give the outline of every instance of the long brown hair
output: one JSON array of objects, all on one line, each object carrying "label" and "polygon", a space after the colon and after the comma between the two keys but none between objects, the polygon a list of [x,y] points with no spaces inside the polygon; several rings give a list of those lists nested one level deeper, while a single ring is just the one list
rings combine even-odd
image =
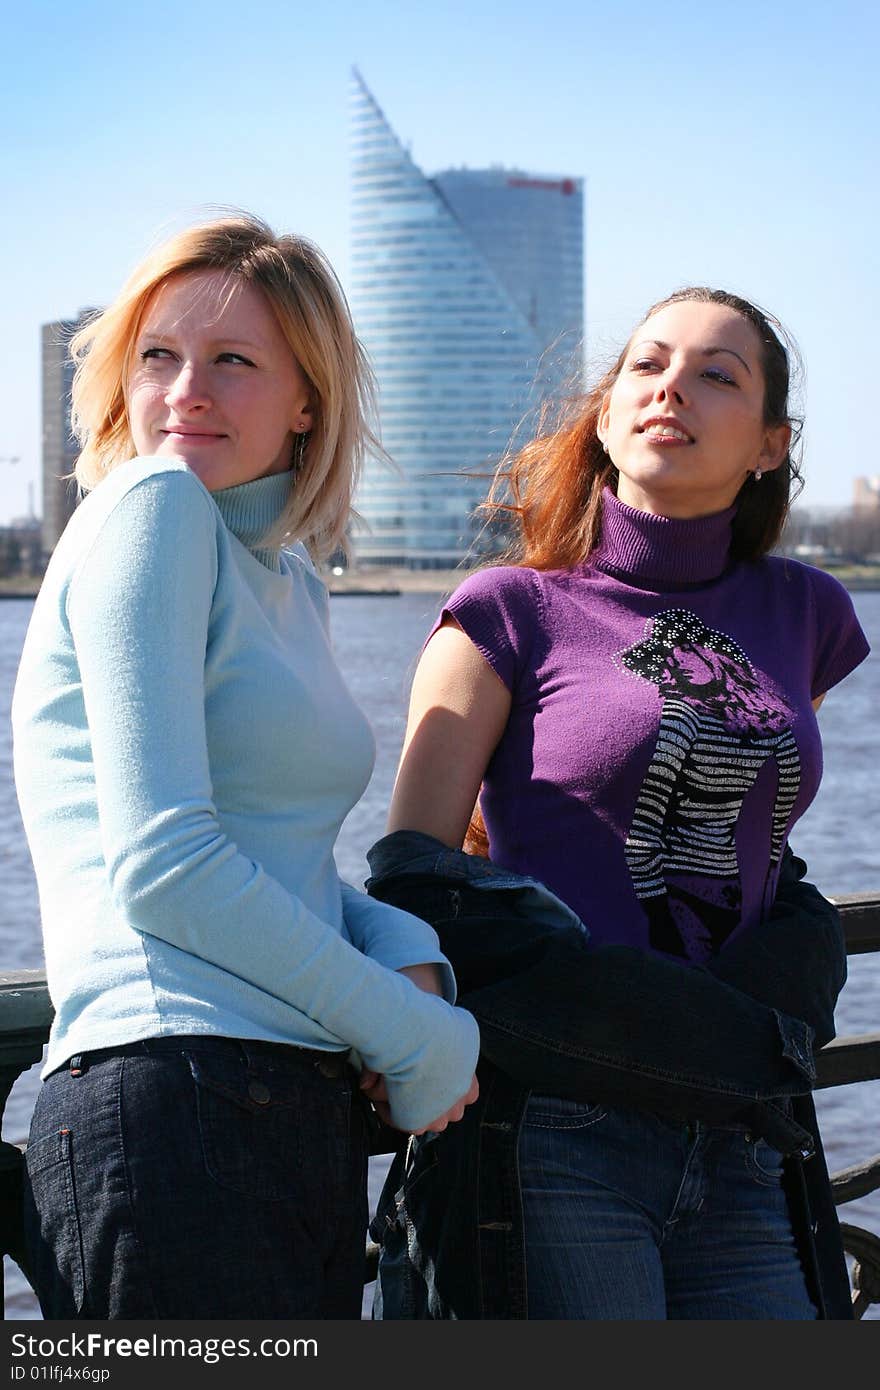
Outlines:
[{"label": "long brown hair", "polygon": [[[523,447],[502,458],[483,509],[489,518],[506,522],[514,535],[500,562],[543,570],[572,568],[586,560],[598,544],[601,526],[602,496],[606,485],[616,492],[617,472],[598,437],[597,428],[605,399],[622,372],[632,334],[615,361],[585,396],[542,407],[535,436]],[[682,287],[650,307],[633,332],[664,307],[685,300],[726,306],[749,320],[759,337],[764,384],[764,424],[769,427],[785,424],[791,428],[790,446],[781,465],[764,476],[759,485],[749,476],[737,494],[731,544],[731,559],[753,561],[768,553],[779,539],[792,501],[802,486],[799,451],[802,422],[790,412],[792,363],[801,364],[796,344],[777,319],[751,302],[729,292],[701,286]],[[488,839],[477,802],[464,845],[470,853],[487,855]]]},{"label": "long brown hair", "polygon": [[[606,484],[616,491],[617,473],[598,436],[597,427],[605,398],[620,376],[632,335],[612,366],[584,397],[543,406],[534,438],[522,448],[502,458],[483,508],[489,517],[505,519],[514,536],[502,562],[543,570],[574,567],[586,560],[598,542],[601,523],[602,494]],[[764,424],[769,427],[785,424],[791,428],[791,443],[781,465],[763,477],[759,487],[748,477],[737,496],[730,557],[737,560],[756,560],[773,548],[780,537],[791,502],[802,485],[799,461],[801,422],[790,413],[791,362],[800,360],[794,341],[777,320],[751,302],[729,292],[700,286],[682,288],[651,306],[636,328],[668,305],[686,300],[726,306],[749,320],[759,336],[764,380]]]}]

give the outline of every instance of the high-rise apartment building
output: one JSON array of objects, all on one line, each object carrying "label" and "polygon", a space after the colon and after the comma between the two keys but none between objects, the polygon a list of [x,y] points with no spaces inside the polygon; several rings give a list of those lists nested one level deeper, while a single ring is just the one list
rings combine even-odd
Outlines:
[{"label": "high-rise apartment building", "polygon": [[512,440],[524,415],[539,399],[580,377],[583,327],[583,180],[500,169],[451,169],[427,178],[405,150],[358,73],[352,75],[352,243],[350,296],[356,327],[371,357],[379,383],[383,441],[398,471],[370,462],[355,503],[371,529],[354,541],[361,564],[401,564],[419,568],[451,567],[480,547],[481,520],[473,512],[487,492],[487,475]]},{"label": "high-rise apartment building", "polygon": [[71,404],[70,395],[73,376],[73,366],[69,354],[69,343],[72,336],[95,311],[91,309],[82,309],[76,319],[58,321],[43,325],[41,331],[42,381],[42,548],[47,559],[52,552],[76,505],[77,489],[71,475],[78,455],[78,445],[71,432],[70,423]]},{"label": "high-rise apartment building", "polygon": [[853,508],[860,511],[880,511],[880,475],[871,477],[856,477],[853,481]]}]

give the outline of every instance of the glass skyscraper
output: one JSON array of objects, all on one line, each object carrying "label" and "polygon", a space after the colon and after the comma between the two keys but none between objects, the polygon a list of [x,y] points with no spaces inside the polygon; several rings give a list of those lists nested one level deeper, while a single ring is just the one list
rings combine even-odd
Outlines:
[{"label": "glass skyscraper", "polygon": [[545,395],[580,377],[583,327],[583,181],[495,168],[485,170],[451,169],[427,178],[402,145],[358,73],[352,76],[352,244],[350,296],[356,327],[371,357],[379,383],[383,441],[396,469],[370,462],[355,501],[370,530],[354,537],[358,563],[450,568],[486,543],[473,508],[485,497],[489,472],[513,439],[524,415]]},{"label": "glass skyscraper", "polygon": [[42,381],[42,481],[43,503],[42,542],[44,555],[48,560],[77,504],[78,498],[77,486],[72,476],[79,452],[79,445],[71,431],[71,388],[75,369],[69,350],[70,339],[97,311],[92,308],[83,308],[74,320],[61,320],[42,325],[41,334]]}]

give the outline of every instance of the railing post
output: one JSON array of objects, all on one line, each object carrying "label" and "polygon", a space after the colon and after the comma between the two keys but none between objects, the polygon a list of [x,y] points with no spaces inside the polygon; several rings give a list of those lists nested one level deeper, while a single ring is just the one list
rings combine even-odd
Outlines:
[{"label": "railing post", "polygon": [[[43,971],[32,970],[0,974],[0,1013],[2,1020],[0,1031],[0,1120],[3,1115],[10,1092],[18,1077],[40,1061],[52,1018],[52,1011]],[[18,1264],[27,1279],[28,1273],[24,1249],[22,1215],[23,1153],[15,1144],[1,1141],[0,1149],[0,1256],[7,1254]],[[2,1264],[0,1262],[0,1317],[5,1316]]]}]

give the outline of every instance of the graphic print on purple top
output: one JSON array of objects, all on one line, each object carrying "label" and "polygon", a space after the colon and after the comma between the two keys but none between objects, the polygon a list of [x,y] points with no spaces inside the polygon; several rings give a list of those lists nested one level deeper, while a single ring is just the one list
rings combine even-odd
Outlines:
[{"label": "graphic print on purple top", "polygon": [[[509,719],[484,776],[480,799],[492,860],[504,869],[538,878],[583,918],[594,944],[626,944],[698,962],[733,934],[761,920],[775,888],[784,841],[817,792],[822,772],[821,738],[811,701],[831,689],[863,660],[869,649],[846,589],[829,573],[773,555],[752,563],[729,561],[733,509],[707,518],[671,519],[638,512],[605,491],[600,543],[587,562],[570,570],[544,571],[503,565],[476,572],[461,584],[442,609],[462,628],[512,695]],[[664,757],[670,768],[689,751],[688,764],[663,831],[637,825]],[[650,871],[629,844],[636,836],[655,840],[657,875],[649,894]],[[651,936],[650,912],[665,914],[666,945]],[[680,627],[681,644],[668,653],[667,622]],[[718,791],[730,765],[731,796],[717,800],[708,789]],[[675,915],[665,913],[674,879]],[[670,798],[664,783],[657,816]],[[689,850],[685,869],[671,863]]]},{"label": "graphic print on purple top", "polygon": [[744,799],[766,761],[773,758],[778,766],[768,876],[779,862],[800,782],[800,758],[791,727],[793,710],[766,675],[753,667],[740,645],[686,609],[669,609],[647,622],[644,639],[615,655],[620,667],[655,685],[663,705],[656,744],[624,847],[634,889],[648,920],[651,948],[698,961],[718,952],[742,919],[742,894],[735,834]]}]

